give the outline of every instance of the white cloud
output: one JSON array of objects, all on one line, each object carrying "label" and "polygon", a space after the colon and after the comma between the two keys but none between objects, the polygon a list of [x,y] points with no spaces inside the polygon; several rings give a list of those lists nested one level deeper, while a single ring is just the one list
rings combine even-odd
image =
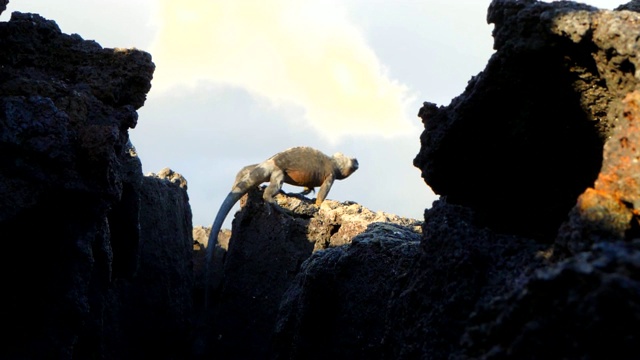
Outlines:
[{"label": "white cloud", "polygon": [[[161,0],[157,19],[158,31],[156,39],[150,49],[157,67],[153,83],[154,91],[166,91],[179,85],[195,86],[202,82],[208,81],[242,88],[255,95],[269,99],[274,106],[295,106],[304,109],[306,121],[329,140],[348,134],[394,135],[407,133],[412,130],[415,109],[406,110],[411,101],[407,87],[389,78],[387,72],[356,26],[349,21],[344,6],[338,2],[323,0],[304,1],[288,0],[250,1],[225,0],[207,1],[189,0],[180,2]],[[407,116],[409,112],[413,115],[410,121]]]}]

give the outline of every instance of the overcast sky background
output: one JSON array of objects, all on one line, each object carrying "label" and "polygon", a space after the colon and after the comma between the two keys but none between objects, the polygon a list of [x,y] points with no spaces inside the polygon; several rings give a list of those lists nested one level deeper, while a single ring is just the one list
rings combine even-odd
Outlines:
[{"label": "overcast sky background", "polygon": [[[107,48],[136,48],[150,52],[157,67],[145,107],[140,108],[138,126],[129,132],[146,174],[168,167],[186,177],[194,225],[210,226],[239,169],[245,165],[261,162],[276,153],[293,146],[313,146],[329,155],[339,151],[359,159],[360,169],[349,178],[335,182],[328,198],[340,201],[354,201],[370,209],[420,219],[437,197],[424,182],[412,162],[420,147],[419,138],[423,128],[417,113],[424,101],[445,105],[462,92],[470,78],[483,70],[493,52],[492,25],[486,24],[486,12],[491,0],[182,0],[10,0],[7,9],[0,17],[0,21],[7,21],[12,11],[37,13],[56,22],[64,33],[76,33]],[[590,0],[582,2],[604,9],[612,9],[627,1]],[[237,204],[223,226],[229,229]],[[285,186],[286,191],[298,191],[302,189]]]}]

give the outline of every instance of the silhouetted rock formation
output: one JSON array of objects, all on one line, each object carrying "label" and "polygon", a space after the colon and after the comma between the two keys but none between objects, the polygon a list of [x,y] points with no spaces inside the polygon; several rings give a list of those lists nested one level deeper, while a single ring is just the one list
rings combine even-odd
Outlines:
[{"label": "silhouetted rock formation", "polygon": [[144,104],[154,69],[150,54],[135,50],[104,49],[95,42],[83,40],[80,36],[62,34],[56,24],[37,15],[13,12],[10,22],[0,22],[0,230],[3,246],[0,257],[3,294],[0,309],[4,338],[0,353],[2,359],[145,358],[154,354],[177,358],[182,357],[190,345],[189,322],[192,310],[191,215],[186,189],[161,178],[142,176],[140,161],[129,143],[128,129],[137,125],[137,110]]},{"label": "silhouetted rock formation", "polygon": [[[3,292],[0,310],[5,339],[0,358],[118,359],[129,358],[184,359],[327,359],[472,359],[623,358],[636,351],[640,340],[640,222],[640,90],[638,85],[640,14],[630,11],[604,11],[571,2],[542,3],[531,0],[493,0],[486,18],[494,24],[495,52],[485,70],[470,80],[465,92],[444,107],[426,102],[419,112],[425,125],[420,152],[414,160],[427,183],[443,197],[425,211],[424,222],[369,210],[355,203],[326,200],[319,209],[304,197],[281,194],[276,199],[285,212],[268,211],[257,188],[245,196],[229,230],[220,232],[208,278],[204,276],[203,249],[209,228],[192,226],[186,179],[169,168],[145,177],[128,135],[150,88],[154,66],[148,53],[130,49],[104,49],[95,42],[62,33],[54,22],[33,14],[14,13],[0,28],[0,238],[4,240],[0,257]],[[637,0],[619,8],[637,10]],[[0,0],[0,13],[8,2]]]},{"label": "silhouetted rock formation", "polygon": [[[612,105],[633,88],[633,76],[619,66],[624,58],[615,50],[627,45],[622,42],[612,42],[606,30],[607,21],[620,15],[596,15],[592,7],[571,3],[548,4],[534,1],[496,1],[492,1],[487,18],[494,26],[494,53],[485,70],[471,80],[464,93],[443,108],[427,103],[419,112],[426,127],[421,137],[422,148],[413,163],[421,169],[425,180],[435,192],[446,197],[448,202],[468,206],[476,210],[483,222],[498,230],[550,238],[573,205],[577,196],[593,183],[600,168],[603,142],[613,126],[614,119],[621,116],[620,107]],[[591,16],[604,22],[590,30],[589,23]]]},{"label": "silhouetted rock formation", "polygon": [[[209,308],[213,310],[206,324],[209,338],[204,340],[209,348],[203,352],[221,358],[244,358],[248,359],[264,357],[271,349],[273,332],[283,295],[293,283],[302,265],[313,261],[313,254],[323,253],[327,248],[339,249],[361,237],[379,237],[394,239],[400,239],[405,243],[410,243],[415,253],[420,237],[421,222],[380,212],[375,213],[355,203],[341,203],[326,199],[318,209],[311,200],[301,197],[278,194],[275,200],[292,214],[288,215],[269,210],[262,199],[262,191],[253,191],[241,199],[241,211],[236,214],[233,223],[233,231],[228,242],[228,251],[219,246],[213,266]],[[378,267],[385,267],[392,262],[377,262]],[[204,255],[197,252],[196,259],[202,260]],[[371,273],[378,281],[380,273]],[[371,259],[366,255],[362,260]],[[356,281],[363,280],[356,276]]]},{"label": "silhouetted rock formation", "polygon": [[[637,132],[640,101],[636,71],[640,16],[632,12],[602,11],[576,3],[496,0],[489,6],[488,20],[495,24],[495,52],[484,71],[470,81],[465,92],[443,108],[426,102],[420,113],[426,128],[421,138],[422,148],[413,163],[421,169],[425,180],[442,198],[426,211],[419,256],[411,253],[382,269],[377,267],[381,256],[365,246],[329,250],[314,255],[303,267],[282,303],[273,355],[277,359],[338,358],[418,359],[551,358],[593,358],[620,357],[636,351],[640,331],[636,326],[640,317],[640,285],[637,280],[638,253],[638,163],[640,159]],[[363,264],[355,274],[344,275],[354,264]],[[395,258],[392,245],[383,252],[385,258]],[[369,294],[379,294],[380,301],[371,305]],[[358,259],[369,251],[368,261]],[[376,275],[382,282],[370,282]]]}]

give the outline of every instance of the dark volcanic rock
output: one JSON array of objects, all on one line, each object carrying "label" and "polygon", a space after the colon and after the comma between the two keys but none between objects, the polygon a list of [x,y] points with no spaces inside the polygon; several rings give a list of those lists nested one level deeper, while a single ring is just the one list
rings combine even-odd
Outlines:
[{"label": "dark volcanic rock", "polygon": [[[149,90],[154,67],[149,54],[135,50],[101,48],[99,44],[61,33],[56,24],[34,14],[14,13],[10,22],[0,24],[0,225],[3,295],[0,310],[5,339],[0,358],[121,359],[126,358],[311,359],[315,358],[386,359],[459,359],[622,358],[637,351],[640,310],[640,221],[640,145],[640,96],[637,79],[640,15],[631,11],[601,11],[576,3],[493,0],[487,18],[494,24],[495,52],[484,71],[470,81],[464,93],[443,108],[426,102],[420,113],[425,125],[421,151],[414,160],[429,185],[443,197],[425,212],[424,222],[371,211],[355,203],[326,200],[319,208],[302,196],[277,195],[284,212],[268,211],[258,188],[247,195],[233,222],[233,232],[224,231],[218,239],[209,279],[203,275],[202,241],[208,229],[192,227],[185,178],[168,168],[146,177],[128,135]],[[619,9],[637,9],[637,0]]]},{"label": "dark volcanic rock", "polygon": [[349,245],[316,252],[304,263],[294,282],[283,296],[279,314],[273,351],[276,359],[285,359],[378,358],[383,344],[387,319],[387,300],[395,297],[398,283],[404,284],[406,276],[417,263],[419,256],[419,235],[403,227],[387,223],[376,222],[369,225],[366,232],[356,236]]},{"label": "dark volcanic rock", "polygon": [[[359,236],[364,236],[360,245],[353,245],[354,249],[367,248],[364,244],[374,243],[378,240],[364,240],[370,237],[375,238],[385,234],[395,241],[412,242],[413,249],[417,248],[421,222],[380,212],[375,213],[355,203],[341,203],[331,200],[325,200],[320,208],[316,207],[312,200],[296,196],[277,195],[276,200],[290,215],[270,210],[263,201],[261,191],[252,191],[241,200],[242,209],[233,220],[233,231],[226,251],[219,249],[217,260],[223,262],[214,264],[210,290],[209,319],[202,332],[208,337],[200,340],[205,344],[199,356],[214,356],[221,359],[262,358],[270,353],[274,339],[273,335],[283,296],[299,274],[309,261],[314,268],[314,252],[351,243]],[[352,274],[355,283],[361,280],[358,275],[370,273],[370,282],[361,286],[364,291],[374,279],[384,277],[395,255],[377,249],[378,245],[371,250],[371,254],[347,255],[345,259],[360,259],[363,270]],[[344,307],[344,319],[348,319],[349,307]],[[395,243],[390,240],[385,246],[394,247]],[[289,346],[283,345],[278,350],[285,350]],[[391,258],[381,263],[386,256]]]},{"label": "dark volcanic rock", "polygon": [[50,358],[67,359],[148,357],[158,354],[165,358],[181,358],[189,347],[193,278],[191,266],[191,217],[186,190],[165,180],[143,177],[140,163],[129,141],[128,130],[137,124],[137,109],[144,104],[154,69],[150,54],[130,49],[103,49],[97,42],[83,40],[80,36],[62,34],[56,24],[37,15],[13,12],[10,22],[0,22],[0,169],[0,236],[3,240],[0,272],[3,294],[0,310],[4,337],[0,357],[8,359]]},{"label": "dark volcanic rock", "polygon": [[495,52],[484,70],[470,81],[464,93],[442,108],[426,102],[419,114],[426,126],[421,138],[422,147],[414,162],[429,185],[451,203],[462,204],[476,209],[483,221],[497,230],[536,236],[550,241],[580,194],[595,181],[601,166],[603,145],[618,120],[623,117],[621,99],[637,87],[636,68],[635,35],[638,31],[637,13],[602,11],[578,3],[494,0],[490,6],[487,19],[494,24]]},{"label": "dark volcanic rock", "polygon": [[640,12],[640,1],[636,0],[633,0],[629,2],[629,3],[621,5],[614,10],[622,11],[620,10],[626,10]]},{"label": "dark volcanic rock", "polygon": [[283,295],[270,357],[277,359],[324,359],[328,358],[389,359],[443,359],[460,351],[460,339],[466,328],[469,316],[478,306],[518,289],[534,271],[546,265],[549,257],[549,247],[532,240],[510,235],[500,235],[479,226],[471,209],[438,201],[426,212],[422,239],[418,242],[415,234],[403,228],[384,223],[372,223],[367,231],[355,237],[350,245],[316,252],[303,263],[292,284]]},{"label": "dark volcanic rock", "polygon": [[9,2],[9,0],[0,0],[0,13],[1,15],[3,11],[6,10],[6,7]]},{"label": "dark volcanic rock", "polygon": [[121,341],[113,358],[132,358],[183,359],[191,347],[194,308],[193,299],[194,278],[192,257],[193,247],[191,212],[185,178],[169,169],[164,169],[157,173],[144,177],[142,185],[138,194],[140,201],[140,245],[129,252],[137,257],[136,271],[130,279],[119,283],[116,315],[121,321],[120,335]]},{"label": "dark volcanic rock", "polygon": [[588,250],[592,244],[602,241],[620,241],[640,238],[640,174],[640,135],[640,92],[634,91],[626,96],[624,100],[625,106],[624,117],[619,120],[616,127],[605,145],[603,165],[593,188],[589,188],[579,197],[576,205],[569,214],[569,218],[560,229],[557,240],[558,244],[572,253]]},{"label": "dark volcanic rock", "polygon": [[533,240],[510,235],[501,235],[479,226],[473,211],[462,206],[448,204],[444,201],[437,201],[432,208],[426,211],[420,259],[401,280],[389,284],[394,287],[393,296],[385,300],[387,304],[384,345],[379,358],[390,359],[444,359],[460,351],[459,339],[467,324],[468,318],[478,305],[510,292],[521,284],[535,270],[547,263],[547,248]]},{"label": "dark volcanic rock", "polygon": [[640,248],[637,242],[630,245],[619,243],[602,243],[594,247],[592,252],[582,253],[573,258],[538,272],[518,291],[509,297],[499,298],[471,316],[469,327],[461,342],[468,351],[460,358],[471,359],[603,359],[607,358],[624,359],[634,358],[638,350],[640,311]]},{"label": "dark volcanic rock", "polygon": [[[307,261],[284,297],[278,321],[274,358],[365,358],[369,359],[586,358],[624,357],[637,349],[640,289],[637,279],[638,198],[637,139],[638,103],[636,70],[640,18],[637,13],[604,11],[576,3],[496,0],[490,5],[488,19],[495,24],[495,53],[482,73],[472,79],[464,93],[443,108],[426,102],[420,113],[425,125],[421,150],[413,162],[420,167],[427,184],[444,197],[426,211],[419,254],[394,252],[392,246],[381,252],[363,244],[320,252]],[[382,270],[375,266],[384,259],[393,259],[378,282],[370,281]],[[368,294],[380,294],[380,302],[372,302]],[[390,239],[380,237],[377,243],[386,244]]]}]

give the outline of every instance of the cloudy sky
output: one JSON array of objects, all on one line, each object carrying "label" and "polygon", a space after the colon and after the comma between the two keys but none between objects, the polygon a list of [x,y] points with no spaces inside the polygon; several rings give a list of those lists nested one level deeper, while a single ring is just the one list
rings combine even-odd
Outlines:
[{"label": "cloudy sky", "polygon": [[[491,0],[182,0],[10,0],[7,10],[0,17],[0,21],[7,21],[12,11],[33,12],[55,21],[64,33],[76,33],[107,48],[134,47],[151,53],[156,69],[147,102],[139,111],[139,125],[129,132],[147,174],[168,167],[184,175],[187,180],[194,225],[210,225],[238,170],[244,165],[261,162],[276,153],[293,146],[312,146],[328,154],[339,152],[358,158],[361,168],[349,178],[335,182],[328,198],[341,201],[352,200],[370,209],[419,219],[437,197],[424,182],[411,162],[419,150],[422,125],[416,114],[424,101],[445,105],[462,92],[470,78],[483,70],[493,51],[491,33],[493,26],[486,23],[486,12]],[[627,1],[589,0],[583,2],[604,9],[612,9]],[[231,213],[224,226],[230,227]],[[299,189],[285,186],[287,192]]]}]

